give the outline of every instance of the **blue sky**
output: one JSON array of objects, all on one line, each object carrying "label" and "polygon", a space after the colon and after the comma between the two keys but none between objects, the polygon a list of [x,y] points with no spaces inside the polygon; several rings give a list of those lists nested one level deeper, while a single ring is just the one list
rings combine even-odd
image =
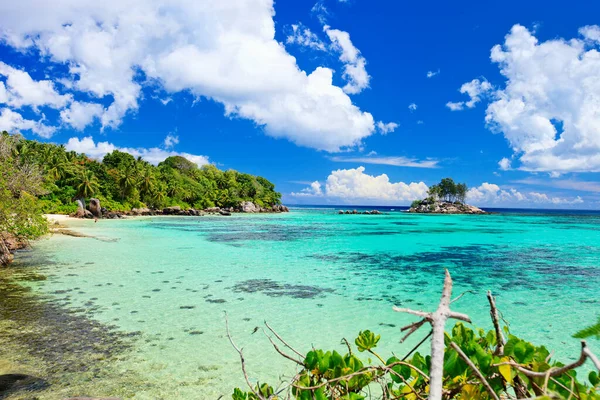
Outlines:
[{"label": "blue sky", "polygon": [[117,147],[155,162],[178,152],[196,161],[265,176],[274,182],[288,204],[407,204],[443,177],[450,176],[471,186],[469,201],[480,206],[599,209],[600,133],[600,20],[600,3],[576,2],[565,7],[563,2],[414,2],[347,0],[296,1],[242,0],[228,4],[214,0],[132,0],[116,1],[66,0],[49,9],[42,0],[24,0],[14,4],[0,3],[0,127],[33,139],[63,144],[97,158]]}]

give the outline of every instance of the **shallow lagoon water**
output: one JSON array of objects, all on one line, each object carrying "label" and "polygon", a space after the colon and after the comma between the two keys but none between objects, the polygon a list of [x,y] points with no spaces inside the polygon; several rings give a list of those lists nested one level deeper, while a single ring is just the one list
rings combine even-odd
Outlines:
[{"label": "shallow lagoon water", "polygon": [[[124,371],[135,371],[147,381],[134,389],[136,399],[215,399],[222,395],[229,397],[233,387],[244,385],[238,357],[225,336],[225,311],[228,316],[232,336],[245,352],[250,377],[276,385],[282,375],[290,377],[296,368],[277,354],[261,332],[251,333],[265,320],[289,342],[304,351],[312,346],[342,349],[341,338],[352,341],[360,330],[370,329],[382,335],[381,354],[406,353],[427,331],[400,345],[400,327],[414,321],[412,317],[392,312],[391,305],[430,310],[439,300],[444,268],[448,267],[455,281],[455,294],[470,290],[456,305],[456,309],[469,314],[477,327],[491,328],[485,292],[491,289],[513,333],[535,342],[543,342],[565,361],[578,357],[579,343],[570,335],[597,318],[600,308],[597,292],[600,285],[600,216],[572,214],[505,214],[478,216],[435,216],[390,212],[385,215],[337,215],[334,209],[294,209],[291,213],[267,215],[235,215],[231,217],[148,217],[122,220],[74,221],[70,224],[77,230],[104,240],[58,236],[39,241],[21,262],[41,266],[36,271],[49,277],[44,281],[25,282],[35,291],[56,299],[56,303],[123,332],[139,332],[132,352],[114,367]],[[113,393],[93,393],[108,396]]]}]

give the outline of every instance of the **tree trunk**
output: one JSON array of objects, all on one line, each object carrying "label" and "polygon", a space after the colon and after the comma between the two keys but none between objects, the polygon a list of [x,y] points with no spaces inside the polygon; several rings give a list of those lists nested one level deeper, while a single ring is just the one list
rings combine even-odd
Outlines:
[{"label": "tree trunk", "polygon": [[13,260],[13,256],[5,242],[3,238],[1,236],[0,239],[0,266],[5,266],[9,264]]}]

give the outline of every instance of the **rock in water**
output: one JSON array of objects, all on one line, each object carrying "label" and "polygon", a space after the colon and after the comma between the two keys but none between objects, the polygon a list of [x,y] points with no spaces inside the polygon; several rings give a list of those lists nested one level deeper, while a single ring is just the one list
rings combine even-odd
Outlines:
[{"label": "rock in water", "polygon": [[30,391],[43,389],[49,386],[47,382],[39,378],[23,374],[5,374],[0,376],[0,398],[4,398],[4,395],[8,395],[9,393],[21,390],[26,390]]},{"label": "rock in water", "polygon": [[91,200],[90,198],[89,210],[95,218],[102,218],[102,212],[99,199],[92,198]]}]

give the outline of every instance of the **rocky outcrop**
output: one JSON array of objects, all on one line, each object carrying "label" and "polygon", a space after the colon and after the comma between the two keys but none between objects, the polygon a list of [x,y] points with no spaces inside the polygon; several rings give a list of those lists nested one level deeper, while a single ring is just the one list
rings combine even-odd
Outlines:
[{"label": "rocky outcrop", "polygon": [[27,240],[18,238],[12,235],[4,233],[0,233],[0,266],[7,265],[12,262],[13,258],[13,254],[16,250],[25,249],[28,245]]},{"label": "rocky outcrop", "polygon": [[268,207],[262,207],[252,202],[248,201],[244,201],[239,205],[238,211],[246,213],[269,213],[276,212],[274,213],[285,212],[289,212],[289,208],[285,206],[280,204],[276,204],[272,206]]},{"label": "rocky outcrop", "polygon": [[102,218],[102,211],[100,203],[100,200],[93,198],[91,200],[90,198],[89,210],[95,219],[96,218]]},{"label": "rocky outcrop", "polygon": [[256,205],[252,202],[249,201],[245,201],[240,204],[241,210],[243,212],[247,213],[251,213],[260,212],[260,207]]},{"label": "rocky outcrop", "polygon": [[441,201],[437,201],[429,199],[425,199],[414,203],[408,211],[412,213],[442,214],[487,214],[487,212],[475,206],[457,202],[454,203]]},{"label": "rocky outcrop", "polygon": [[347,210],[341,210],[337,213],[341,215],[344,214],[349,215],[347,214],[357,215],[361,214],[362,215],[382,215],[382,213],[380,211],[376,210],[360,212],[356,210],[351,210],[353,211]]}]

